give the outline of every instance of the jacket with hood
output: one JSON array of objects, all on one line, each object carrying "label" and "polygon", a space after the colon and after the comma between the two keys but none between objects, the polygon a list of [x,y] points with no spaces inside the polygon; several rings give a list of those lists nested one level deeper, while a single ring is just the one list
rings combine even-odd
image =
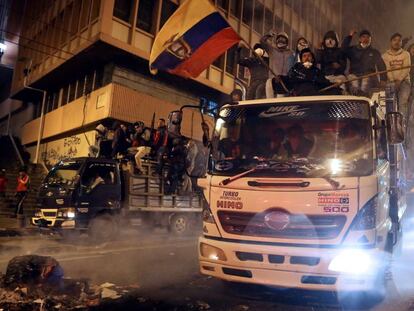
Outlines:
[{"label": "jacket with hood", "polygon": [[[260,40],[261,43],[269,56],[269,66],[277,76],[287,76],[289,69],[289,59],[293,52],[288,48],[284,49],[279,49],[274,47],[270,45],[266,42],[270,35],[264,35]],[[269,73],[269,78],[273,78],[273,74]],[[288,38],[287,35],[284,37]]]},{"label": "jacket with hood", "polygon": [[[269,75],[269,73],[267,67],[255,56],[251,56],[253,57],[247,57],[241,58],[238,62],[239,65],[248,68],[250,73],[250,77],[251,81],[262,80],[267,80]],[[265,56],[262,56],[263,61],[267,64],[269,64],[269,57]],[[257,43],[254,47],[254,51],[258,48],[262,48],[262,45],[258,44]]]},{"label": "jacket with hood", "polygon": [[305,40],[307,43],[309,48],[309,44],[305,37],[301,37],[297,40],[296,45],[296,49],[294,53],[289,57],[288,68],[289,71],[296,63],[300,62],[300,52],[297,47],[300,40]]},{"label": "jacket with hood", "polygon": [[[386,66],[387,70],[409,66],[411,66],[411,58],[409,53],[401,48],[401,49],[397,51],[393,51],[392,49],[387,50],[382,56]],[[410,69],[403,69],[403,70],[388,72],[387,75],[389,81],[406,81],[410,82]]]},{"label": "jacket with hood", "polygon": [[[333,75],[337,76],[338,75],[344,75],[346,67],[346,58],[343,50],[339,46],[339,40],[336,32],[332,31],[328,31],[325,35],[323,39],[322,48],[316,51],[316,62],[320,66],[322,73],[326,76]],[[335,40],[335,45],[332,49],[325,46],[325,40],[330,38]],[[332,65],[337,62],[341,67],[336,68]]]},{"label": "jacket with hood", "polygon": [[[379,71],[383,71],[387,69],[381,55],[380,52],[371,45],[365,48],[363,48],[360,44],[352,46],[350,45],[352,41],[352,36],[348,36],[343,39],[342,47],[344,50],[345,55],[350,61],[350,74],[354,74],[357,76],[361,76]],[[381,81],[387,81],[387,74],[383,72],[380,76]]]}]

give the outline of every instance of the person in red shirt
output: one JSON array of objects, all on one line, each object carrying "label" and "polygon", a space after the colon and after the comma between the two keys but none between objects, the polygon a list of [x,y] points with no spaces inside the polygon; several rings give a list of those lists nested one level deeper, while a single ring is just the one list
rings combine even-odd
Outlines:
[{"label": "person in red shirt", "polygon": [[8,179],[6,177],[6,173],[5,169],[1,169],[3,170],[0,170],[0,198],[1,196],[4,200],[5,199],[5,195]]},{"label": "person in red shirt", "polygon": [[15,213],[16,217],[18,214],[22,215],[23,213],[23,203],[28,193],[30,183],[30,179],[28,173],[27,175],[26,169],[22,168],[21,170],[20,168],[19,174],[17,178],[17,184],[16,193],[17,203]]}]

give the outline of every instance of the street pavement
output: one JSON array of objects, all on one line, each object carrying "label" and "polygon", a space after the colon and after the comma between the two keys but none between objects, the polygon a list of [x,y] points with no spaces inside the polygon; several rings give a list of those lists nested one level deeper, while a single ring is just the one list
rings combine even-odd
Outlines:
[{"label": "street pavement", "polygon": [[[77,278],[86,278],[96,285],[108,282],[121,286],[129,286],[136,289],[123,298],[106,302],[95,309],[100,310],[238,310],[339,310],[346,309],[333,292],[315,292],[292,290],[272,289],[260,286],[238,285],[230,285],[218,280],[200,275],[198,271],[197,252],[197,234],[191,237],[179,238],[169,235],[166,231],[158,230],[148,233],[137,230],[125,230],[118,240],[101,244],[91,244],[86,237],[81,237],[76,243],[65,241],[55,235],[36,235],[0,238],[0,271],[4,273],[8,262],[13,256],[27,254],[50,255],[57,259],[62,265],[66,277]],[[414,247],[413,239],[414,233],[407,232],[404,237],[404,256],[393,262],[392,277],[388,282],[388,296],[383,302],[376,304],[357,304],[358,309],[387,310],[409,310],[414,299],[414,284],[411,280],[414,270],[411,260]],[[414,221],[409,221],[407,227],[413,227]]]}]

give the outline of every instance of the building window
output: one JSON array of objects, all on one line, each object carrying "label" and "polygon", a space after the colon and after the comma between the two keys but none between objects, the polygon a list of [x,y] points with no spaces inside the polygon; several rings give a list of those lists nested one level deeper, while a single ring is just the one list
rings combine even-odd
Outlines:
[{"label": "building window", "polygon": [[229,3],[229,0],[217,0],[217,5],[227,11]]},{"label": "building window", "polygon": [[234,75],[236,74],[235,69],[237,65],[236,62],[236,58],[237,46],[233,46],[232,48],[227,51],[226,58],[226,72],[228,72],[230,74]]},{"label": "building window", "polygon": [[69,95],[68,102],[71,102],[75,100],[76,90],[76,80],[72,82],[69,87]]},{"label": "building window", "polygon": [[230,13],[235,16],[235,17],[240,18],[242,5],[242,1],[238,0],[230,0]]},{"label": "building window", "polygon": [[61,30],[61,41],[64,43],[66,43],[68,39],[68,31],[66,30],[70,29],[70,21],[73,9],[73,3],[72,3],[66,7],[64,11],[64,15],[63,26],[62,25],[63,30]]},{"label": "building window", "polygon": [[242,21],[246,24],[250,26],[251,26],[252,22],[253,8],[253,0],[244,0],[243,12]]},{"label": "building window", "polygon": [[91,15],[91,21],[93,21],[97,18],[98,18],[100,12],[100,8],[101,0],[93,0],[92,10]]},{"label": "building window", "polygon": [[124,21],[129,23],[131,12],[133,5],[133,0],[115,0],[113,15],[118,18]]},{"label": "building window", "polygon": [[213,62],[213,65],[218,68],[223,69],[224,65],[224,54],[222,55]]},{"label": "building window", "polygon": [[254,20],[253,27],[255,31],[261,34],[262,34],[263,29],[264,11],[264,6],[260,2],[256,0],[255,2],[254,15]]},{"label": "building window", "polygon": [[86,95],[90,94],[93,90],[94,74],[94,72],[92,72],[86,75],[85,90],[85,95]]},{"label": "building window", "polygon": [[95,76],[94,85],[93,89],[95,90],[101,88],[103,85],[104,69],[103,67],[101,68],[96,70]]},{"label": "building window", "polygon": [[67,85],[63,88],[62,93],[62,99],[61,106],[63,106],[67,104],[68,103],[68,99],[69,85]]},{"label": "building window", "polygon": [[82,7],[80,21],[80,28],[82,29],[87,26],[89,22],[89,18],[90,10],[92,2],[91,0],[83,0],[82,3]]},{"label": "building window", "polygon": [[74,3],[73,13],[72,17],[71,30],[71,36],[73,36],[77,34],[79,25],[79,18],[81,11],[81,1],[83,0],[75,0]]},{"label": "building window", "polygon": [[162,27],[169,18],[176,10],[178,7],[179,6],[175,3],[169,0],[163,0],[162,4],[161,17],[160,24],[160,28]]},{"label": "building window", "polygon": [[140,0],[138,9],[136,27],[145,31],[149,33],[153,33],[153,23],[154,17],[155,1],[153,0]]},{"label": "building window", "polygon": [[274,20],[274,27],[277,32],[278,32],[282,31],[283,25],[283,21],[279,16],[275,15]]},{"label": "building window", "polygon": [[76,99],[82,97],[84,94],[85,81],[85,77],[83,77],[79,79],[78,82],[76,94]]},{"label": "building window", "polygon": [[271,30],[273,29],[273,16],[272,11],[266,8],[265,11],[265,19],[264,28],[264,32],[267,33]]}]

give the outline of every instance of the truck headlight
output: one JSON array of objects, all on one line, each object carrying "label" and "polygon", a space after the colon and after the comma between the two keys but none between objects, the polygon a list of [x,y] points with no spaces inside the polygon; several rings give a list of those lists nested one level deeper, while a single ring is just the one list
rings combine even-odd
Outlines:
[{"label": "truck headlight", "polygon": [[202,203],[202,219],[203,221],[208,223],[215,224],[215,221],[211,211],[209,207],[209,205],[205,198],[203,198]]},{"label": "truck headlight", "polygon": [[351,230],[357,231],[362,230],[366,230],[375,229],[376,225],[377,210],[378,204],[378,196],[375,196],[366,203],[357,214],[352,224],[351,225]]},{"label": "truck headlight", "polygon": [[71,211],[68,211],[67,213],[67,217],[70,218],[74,218],[75,216],[75,212]]},{"label": "truck headlight", "polygon": [[42,217],[42,215],[41,211],[36,211],[34,215],[36,217]]},{"label": "truck headlight", "polygon": [[227,261],[226,255],[225,254],[223,250],[219,248],[203,243],[200,243],[200,252],[203,257],[213,260]]},{"label": "truck headlight", "polygon": [[355,249],[348,249],[350,250],[345,250],[340,253],[333,259],[329,265],[328,269],[332,271],[341,273],[358,275],[359,274],[366,274],[373,270],[374,263],[370,255],[366,251]]}]

